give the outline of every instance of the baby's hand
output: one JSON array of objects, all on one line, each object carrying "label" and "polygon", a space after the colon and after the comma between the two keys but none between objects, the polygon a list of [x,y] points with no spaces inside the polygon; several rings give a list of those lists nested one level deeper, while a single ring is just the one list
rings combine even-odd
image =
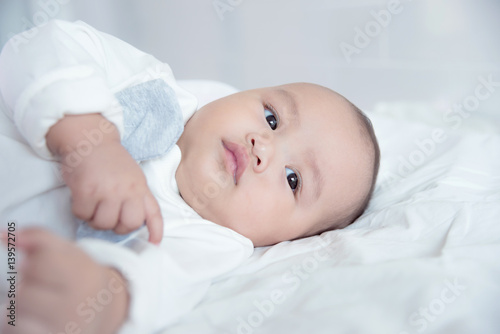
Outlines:
[{"label": "baby's hand", "polygon": [[94,333],[111,334],[116,332],[126,320],[128,309],[129,298],[125,281],[121,275],[113,269],[99,265],[73,243],[62,239],[41,229],[28,229],[18,232],[16,241],[19,248],[25,251],[25,257],[21,270],[22,280],[16,294],[17,316],[16,326],[5,326],[4,330],[9,334],[34,333],[76,333],[89,334]]},{"label": "baby's hand", "polygon": [[[163,238],[163,222],[158,204],[148,187],[146,179],[139,166],[121,144],[117,129],[99,114],[87,114],[76,116],[67,116],[52,127],[47,135],[47,145],[52,152],[61,158],[62,170],[62,176],[72,193],[72,210],[75,216],[86,221],[93,227],[97,229],[113,230],[119,234],[128,233],[142,226],[145,222],[150,233],[149,241],[158,244]],[[97,138],[101,138],[92,144],[84,134],[99,132]],[[101,131],[103,122],[108,122],[106,131]],[[82,143],[86,143],[84,150]]]},{"label": "baby's hand", "polygon": [[136,162],[119,142],[112,142],[99,145],[94,147],[92,153],[82,159],[81,163],[74,167],[71,172],[63,173],[63,177],[72,194],[72,210],[75,216],[88,222],[95,229],[113,230],[119,234],[128,233],[142,226],[145,221],[150,231],[150,241],[157,243],[161,241],[162,235],[162,220],[157,202],[149,190],[144,174]]}]

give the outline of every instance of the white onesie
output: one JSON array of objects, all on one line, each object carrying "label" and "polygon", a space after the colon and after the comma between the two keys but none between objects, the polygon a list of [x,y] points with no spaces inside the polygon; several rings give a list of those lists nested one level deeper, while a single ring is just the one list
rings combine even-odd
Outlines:
[{"label": "white onesie", "polygon": [[[196,98],[178,86],[169,66],[118,39],[98,31],[82,22],[53,21],[38,29],[31,40],[13,39],[4,48],[0,57],[0,177],[0,222],[4,231],[9,221],[15,221],[17,229],[32,225],[43,226],[69,238],[75,238],[76,220],[71,213],[70,192],[61,179],[57,162],[53,161],[45,142],[45,135],[49,128],[65,115],[99,112],[116,125],[123,137],[124,132],[123,111],[115,95],[129,87],[160,79],[174,91],[181,109],[184,125],[196,109]],[[142,228],[118,244],[106,241],[86,238],[78,241],[79,246],[98,262],[118,269],[128,281],[131,299],[128,319],[119,333],[153,333],[169,325],[188,312],[201,300],[212,281],[236,267],[253,253],[253,246],[250,240],[229,229],[203,219],[181,199],[174,176],[182,155],[178,146],[173,146],[165,155],[140,162],[151,190],[159,203],[164,220],[164,236],[160,246],[149,245],[147,229]],[[84,319],[90,319],[92,308],[84,306],[74,311]]]}]

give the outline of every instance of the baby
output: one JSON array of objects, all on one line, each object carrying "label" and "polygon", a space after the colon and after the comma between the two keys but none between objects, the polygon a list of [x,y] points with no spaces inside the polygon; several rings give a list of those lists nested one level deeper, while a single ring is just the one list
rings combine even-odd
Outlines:
[{"label": "baby", "polygon": [[[27,45],[16,44],[15,37],[0,57],[0,71],[1,147],[6,159],[1,178],[6,186],[14,178],[18,189],[1,200],[0,214],[2,221],[14,221],[22,228],[21,222],[37,220],[60,225],[59,234],[71,238],[76,236],[76,216],[98,230],[112,230],[119,235],[135,231],[117,244],[95,239],[83,239],[75,243],[40,229],[17,230],[16,245],[26,253],[22,271],[24,282],[17,295],[19,320],[16,326],[7,326],[8,333],[42,332],[123,333],[152,333],[172,323],[199,302],[212,280],[234,268],[250,255],[253,248],[315,235],[325,231],[345,227],[361,215],[367,205],[374,187],[379,165],[379,149],[370,120],[348,100],[327,88],[312,84],[298,83],[240,92],[214,101],[197,110],[192,96],[177,85],[168,66],[120,41],[79,22],[53,21]],[[51,173],[58,163],[65,184]],[[152,110],[138,119],[133,119],[144,110]],[[110,107],[117,98],[120,108]],[[175,130],[175,122],[181,124],[180,132]],[[158,246],[140,241],[147,239]],[[33,93],[43,85],[42,92]]]},{"label": "baby", "polygon": [[[327,230],[345,227],[359,217],[366,207],[373,188],[378,166],[378,148],[370,123],[360,110],[340,95],[326,88],[311,84],[298,83],[246,91],[220,99],[201,108],[188,122],[178,143],[182,153],[182,160],[177,170],[176,177],[180,192],[186,202],[203,217],[220,225],[225,226],[249,238],[255,246],[267,246],[283,241],[315,235]],[[204,186],[211,181],[211,176],[223,170],[231,175],[231,181],[211,198],[203,194]],[[198,205],[200,197],[207,201],[207,205]]]}]

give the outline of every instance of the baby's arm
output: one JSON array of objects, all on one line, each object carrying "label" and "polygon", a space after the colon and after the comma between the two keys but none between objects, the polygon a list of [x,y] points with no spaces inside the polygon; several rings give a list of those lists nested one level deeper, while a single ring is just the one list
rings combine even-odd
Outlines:
[{"label": "baby's arm", "polygon": [[22,282],[16,297],[19,319],[15,326],[5,325],[4,331],[8,334],[35,333],[76,333],[89,334],[93,333],[108,334],[116,333],[127,319],[129,304],[129,297],[126,282],[119,272],[112,268],[103,266],[96,263],[82,250],[72,243],[40,229],[30,229],[18,232],[16,245],[25,252],[22,270]]},{"label": "baby's arm", "polygon": [[[178,218],[174,220],[174,228],[169,230],[169,240],[157,246],[147,242],[147,231],[142,230],[129,242],[123,246],[96,239],[81,239],[76,245],[41,229],[19,230],[16,235],[16,245],[25,252],[19,269],[21,280],[16,295],[16,302],[19,320],[14,327],[9,326],[9,334],[77,332],[80,326],[83,333],[107,333],[119,327],[119,334],[151,334],[165,328],[190,311],[204,296],[212,280],[232,270],[250,256],[253,249],[251,241],[224,227],[196,218]],[[47,329],[27,330],[32,317],[44,323]]]},{"label": "baby's arm", "polygon": [[[123,111],[113,93],[121,87],[134,83],[164,77],[169,80],[173,78],[168,66],[111,36],[101,33],[81,22],[73,23],[53,20],[43,27],[37,27],[28,41],[22,33],[8,41],[0,54],[0,105],[15,124],[20,134],[37,154],[46,159],[55,159],[46,142],[48,132],[65,123],[72,117],[98,112],[114,125],[123,136]],[[62,170],[74,196],[80,196],[74,203],[77,216],[90,218],[94,225],[108,228],[117,227],[117,232],[125,232],[130,223],[128,217],[138,225],[143,223],[138,216],[142,215],[151,231],[153,241],[158,242],[162,236],[162,223],[156,203],[147,195],[144,203],[138,204],[137,196],[144,194],[143,187],[136,187],[136,200],[123,196],[116,201],[110,196],[112,192],[103,193],[104,189],[109,189],[114,184],[117,192],[136,183],[143,185],[144,177],[138,170],[120,146],[101,143],[96,147],[92,146],[91,155],[85,156],[89,147],[81,147],[79,156],[65,152],[67,145],[53,149],[74,158],[86,158],[75,168]],[[84,201],[81,196],[91,193],[93,188],[101,197],[96,200],[87,197]],[[108,159],[112,146],[116,155],[121,157],[121,162]],[[82,138],[82,132],[72,127],[75,140]],[[125,177],[125,171],[136,176],[134,181]],[[82,178],[88,176],[93,184],[88,183]],[[119,223],[120,217],[126,217],[127,221]],[[108,216],[114,216],[115,220],[107,221]],[[128,180],[124,186],[121,182],[124,178]],[[127,204],[122,208],[116,209],[121,204]],[[101,201],[104,195],[109,201]],[[98,154],[106,159],[97,159]],[[89,192],[81,194],[85,188]],[[135,207],[143,205],[139,208],[137,213]],[[96,161],[103,166],[97,167]],[[127,159],[129,163],[121,165]]]},{"label": "baby's arm", "polygon": [[[121,144],[119,132],[115,126],[98,113],[66,116],[50,128],[46,136],[47,147],[55,157],[59,157],[61,165],[62,177],[72,192],[72,210],[75,216],[88,222],[93,227],[99,229],[111,229],[120,234],[131,232],[141,226],[145,221],[150,233],[150,241],[156,243],[161,241],[163,234],[163,222],[158,204],[148,187],[144,174],[138,165]],[[94,138],[90,142],[89,137]]]}]

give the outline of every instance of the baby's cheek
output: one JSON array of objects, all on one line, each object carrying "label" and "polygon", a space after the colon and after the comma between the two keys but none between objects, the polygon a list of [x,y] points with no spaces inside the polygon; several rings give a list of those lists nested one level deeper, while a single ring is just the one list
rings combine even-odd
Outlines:
[{"label": "baby's cheek", "polygon": [[262,220],[264,210],[267,211],[267,208],[263,208],[257,199],[247,193],[241,193],[241,194],[230,196],[222,203],[221,213],[231,225],[245,225],[250,223],[253,225]]}]

